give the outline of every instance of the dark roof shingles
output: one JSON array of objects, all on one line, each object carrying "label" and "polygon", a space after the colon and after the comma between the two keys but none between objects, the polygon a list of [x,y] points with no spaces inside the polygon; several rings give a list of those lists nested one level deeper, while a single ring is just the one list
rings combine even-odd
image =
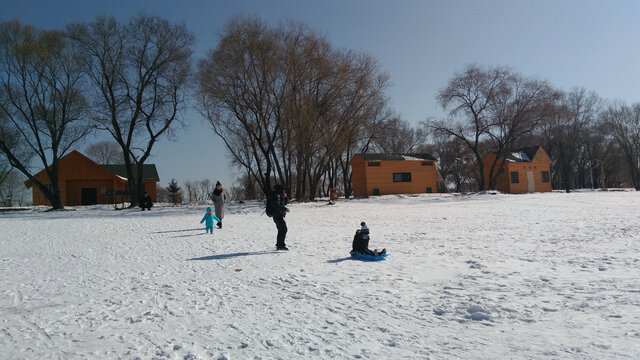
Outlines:
[{"label": "dark roof shingles", "polygon": [[[159,181],[159,176],[155,164],[143,164],[143,180],[152,180]],[[107,165],[102,165],[105,169],[116,175],[120,176],[127,179],[127,174],[125,165],[121,165],[105,164]],[[134,177],[137,176],[137,169],[138,168],[134,167]]]},{"label": "dark roof shingles", "polygon": [[398,154],[400,155],[392,154],[370,153],[364,153],[362,154],[358,154],[363,160],[368,161],[405,161],[405,156],[409,157],[413,157],[422,160],[436,160],[432,155],[427,153],[415,154]]}]

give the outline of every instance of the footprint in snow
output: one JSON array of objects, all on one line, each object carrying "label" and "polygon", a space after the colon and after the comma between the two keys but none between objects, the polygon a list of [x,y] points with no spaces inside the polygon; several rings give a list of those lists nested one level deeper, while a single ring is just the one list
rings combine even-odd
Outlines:
[{"label": "footprint in snow", "polygon": [[474,321],[491,320],[490,316],[488,314],[481,312],[474,312],[476,313],[472,313],[467,317]]},{"label": "footprint in snow", "polygon": [[467,313],[470,314],[465,317],[467,318],[475,321],[490,320],[492,319],[489,315],[487,310],[486,310],[482,307],[478,305],[472,305],[467,308]]}]

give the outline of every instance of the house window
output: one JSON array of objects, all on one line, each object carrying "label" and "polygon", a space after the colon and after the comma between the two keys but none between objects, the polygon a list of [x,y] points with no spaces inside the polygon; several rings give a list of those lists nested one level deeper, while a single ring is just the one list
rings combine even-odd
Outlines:
[{"label": "house window", "polygon": [[432,188],[430,187],[426,187],[426,193],[432,193]]},{"label": "house window", "polygon": [[542,182],[544,183],[548,183],[550,182],[550,178],[549,173],[548,171],[542,171]]},{"label": "house window", "polygon": [[433,166],[433,161],[424,161],[420,164],[423,166]]},{"label": "house window", "polygon": [[393,181],[396,182],[411,182],[411,173],[393,173]]},{"label": "house window", "polygon": [[516,171],[510,173],[511,177],[511,183],[519,183],[519,179],[518,172]]},{"label": "house window", "polygon": [[380,162],[368,162],[368,166],[379,166],[377,167],[381,166],[381,163]]}]

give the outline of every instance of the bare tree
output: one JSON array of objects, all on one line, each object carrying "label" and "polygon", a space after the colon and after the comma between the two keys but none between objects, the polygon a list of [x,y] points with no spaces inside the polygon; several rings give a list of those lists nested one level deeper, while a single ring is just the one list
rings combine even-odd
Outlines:
[{"label": "bare tree", "polygon": [[456,73],[439,93],[437,99],[442,107],[449,110],[449,121],[427,121],[427,127],[436,135],[442,134],[456,138],[463,142],[474,155],[476,167],[475,175],[480,189],[485,188],[485,184],[483,156],[482,141],[488,137],[487,133],[491,125],[490,108],[498,93],[504,89],[509,70],[502,67],[487,69],[474,65],[470,65],[461,73]]},{"label": "bare tree", "polygon": [[[450,121],[429,121],[426,126],[435,134],[442,134],[459,139],[467,146],[474,156],[476,178],[480,189],[493,188],[499,171],[502,167],[506,156],[523,137],[533,132],[545,118],[552,113],[559,94],[546,83],[538,80],[526,78],[506,67],[483,68],[476,65],[470,65],[461,73],[455,74],[446,87],[439,92],[438,99],[444,109],[449,109]],[[489,149],[498,154],[486,173],[483,157]]]},{"label": "bare tree", "polygon": [[[215,133],[224,141],[235,160],[247,165],[247,154],[251,160],[252,174],[259,179],[263,192],[268,193],[271,188],[271,180],[278,158],[274,157],[278,128],[280,126],[277,99],[281,90],[278,86],[282,81],[282,70],[280,66],[276,32],[261,21],[236,17],[227,24],[222,34],[218,47],[199,63],[198,81],[199,85],[198,98],[201,112],[211,124]],[[240,153],[239,150],[247,149],[246,153]]]},{"label": "bare tree", "polygon": [[188,195],[188,202],[191,203],[195,201],[197,201],[196,186],[193,182],[189,181],[185,181],[184,186],[186,187]]},{"label": "bare tree", "polygon": [[332,174],[332,167],[349,147],[354,134],[363,130],[367,124],[377,120],[385,108],[386,102],[384,91],[388,84],[388,75],[380,71],[376,60],[370,56],[349,51],[333,49],[328,41],[301,24],[290,24],[289,28],[283,29],[286,83],[285,119],[294,119],[280,129],[289,131],[282,138],[293,135],[294,140],[289,149],[295,156],[283,155],[284,160],[292,158],[296,166],[295,170],[296,196],[299,200],[313,199],[320,190],[321,181],[328,174],[325,190],[336,185],[337,174]]},{"label": "bare tree", "polygon": [[[41,190],[54,209],[64,208],[60,197],[59,174],[59,161],[73,146],[84,138],[90,130],[86,120],[86,102],[83,95],[82,82],[79,60],[81,56],[70,44],[65,34],[59,31],[47,31],[39,30],[15,20],[0,24],[0,149],[11,165],[25,175],[35,187]],[[47,175],[49,183],[41,181],[34,176],[39,169],[32,170],[32,162],[36,158]]]},{"label": "bare tree", "polygon": [[612,136],[623,155],[623,159],[628,171],[628,175],[633,186],[640,191],[640,102],[630,106],[625,104],[614,104],[610,105],[601,113],[602,121],[610,130]]},{"label": "bare tree", "polygon": [[235,184],[238,184],[231,189],[233,199],[245,200],[264,199],[264,193],[260,189],[260,185],[255,177],[249,174],[245,174],[237,179]]},{"label": "bare tree", "polygon": [[10,207],[15,205],[20,206],[24,205],[27,201],[28,192],[24,185],[24,177],[18,170],[13,170],[8,172],[4,178],[0,183],[0,206],[5,206]]},{"label": "bare tree", "polygon": [[459,138],[451,138],[445,134],[441,134],[432,138],[432,144],[428,146],[428,152],[432,153],[438,160],[437,165],[445,186],[456,192],[469,191],[475,183],[475,179],[473,175],[474,166],[473,155],[465,144]]},{"label": "bare tree", "polygon": [[374,141],[377,150],[384,153],[395,154],[400,154],[417,153],[423,151],[427,138],[427,132],[422,128],[416,127],[412,127],[408,121],[400,119],[398,116],[394,116],[383,124],[381,129]]},{"label": "bare tree", "polygon": [[95,143],[88,146],[85,151],[88,156],[99,164],[103,165],[108,164],[122,164],[124,161],[124,157],[122,151],[120,147],[117,143],[110,141],[100,141],[102,142]]},{"label": "bare tree", "polygon": [[490,107],[491,125],[488,129],[489,140],[491,145],[491,150],[497,154],[492,163],[488,173],[482,175],[489,179],[488,189],[494,189],[497,177],[503,168],[508,154],[515,150],[522,139],[533,134],[545,120],[554,116],[557,111],[557,103],[561,96],[561,93],[552,88],[547,82],[528,78],[512,72],[506,78],[505,86],[495,98]]},{"label": "bare tree", "polygon": [[352,174],[349,162],[353,156],[358,153],[366,153],[374,148],[373,142],[379,135],[388,119],[394,115],[387,109],[379,111],[374,118],[370,119],[357,130],[353,132],[346,137],[346,141],[347,145],[345,150],[335,161],[338,168],[337,172],[342,181],[341,182],[342,188],[345,198],[349,198],[353,192]]},{"label": "bare tree", "polygon": [[[558,179],[562,181],[562,186],[568,193],[573,187],[573,170],[580,166],[579,153],[582,148],[587,146],[588,133],[598,116],[600,99],[595,92],[589,92],[583,88],[575,88],[570,92],[563,95],[556,112],[542,123],[543,132],[548,144],[546,149],[556,162]],[[594,164],[588,164],[589,169]]]},{"label": "bare tree", "polygon": [[13,168],[10,163],[4,155],[4,152],[0,152],[0,188],[7,179],[13,169]]},{"label": "bare tree", "polygon": [[213,189],[213,185],[210,179],[205,179],[196,182],[196,188],[198,195],[198,199],[201,201],[205,201],[211,198],[211,196]]},{"label": "bare tree", "polygon": [[194,36],[183,24],[175,25],[155,16],[137,15],[127,23],[120,23],[112,17],[98,17],[94,22],[69,25],[68,30],[70,36],[84,52],[85,69],[94,91],[92,97],[94,119],[99,129],[109,132],[122,150],[127,171],[128,185],[131,195],[131,207],[136,206],[143,187],[143,165],[151,155],[152,148],[161,136],[171,133],[172,129],[183,124],[181,115],[188,90]]},{"label": "bare tree", "polygon": [[318,35],[302,24],[290,22],[274,29],[260,20],[238,17],[231,21],[226,27],[219,45],[199,66],[199,102],[202,113],[211,123],[215,133],[224,140],[236,163],[247,169],[247,175],[258,179],[264,193],[269,191],[274,177],[289,190],[294,186],[296,199],[313,199],[319,190],[324,175],[331,169],[332,163],[346,151],[355,133],[361,130],[365,124],[378,118],[378,113],[384,109],[385,101],[383,94],[388,82],[388,76],[380,72],[374,59],[366,55],[333,49],[326,39]]}]

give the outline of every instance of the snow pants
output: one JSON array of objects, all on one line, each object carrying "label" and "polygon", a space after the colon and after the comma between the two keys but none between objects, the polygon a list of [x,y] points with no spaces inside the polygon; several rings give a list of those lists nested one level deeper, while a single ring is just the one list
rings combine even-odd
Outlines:
[{"label": "snow pants", "polygon": [[273,216],[273,220],[278,230],[276,247],[285,247],[285,240],[288,229],[285,221],[283,217],[279,216],[275,215],[277,216]]}]

